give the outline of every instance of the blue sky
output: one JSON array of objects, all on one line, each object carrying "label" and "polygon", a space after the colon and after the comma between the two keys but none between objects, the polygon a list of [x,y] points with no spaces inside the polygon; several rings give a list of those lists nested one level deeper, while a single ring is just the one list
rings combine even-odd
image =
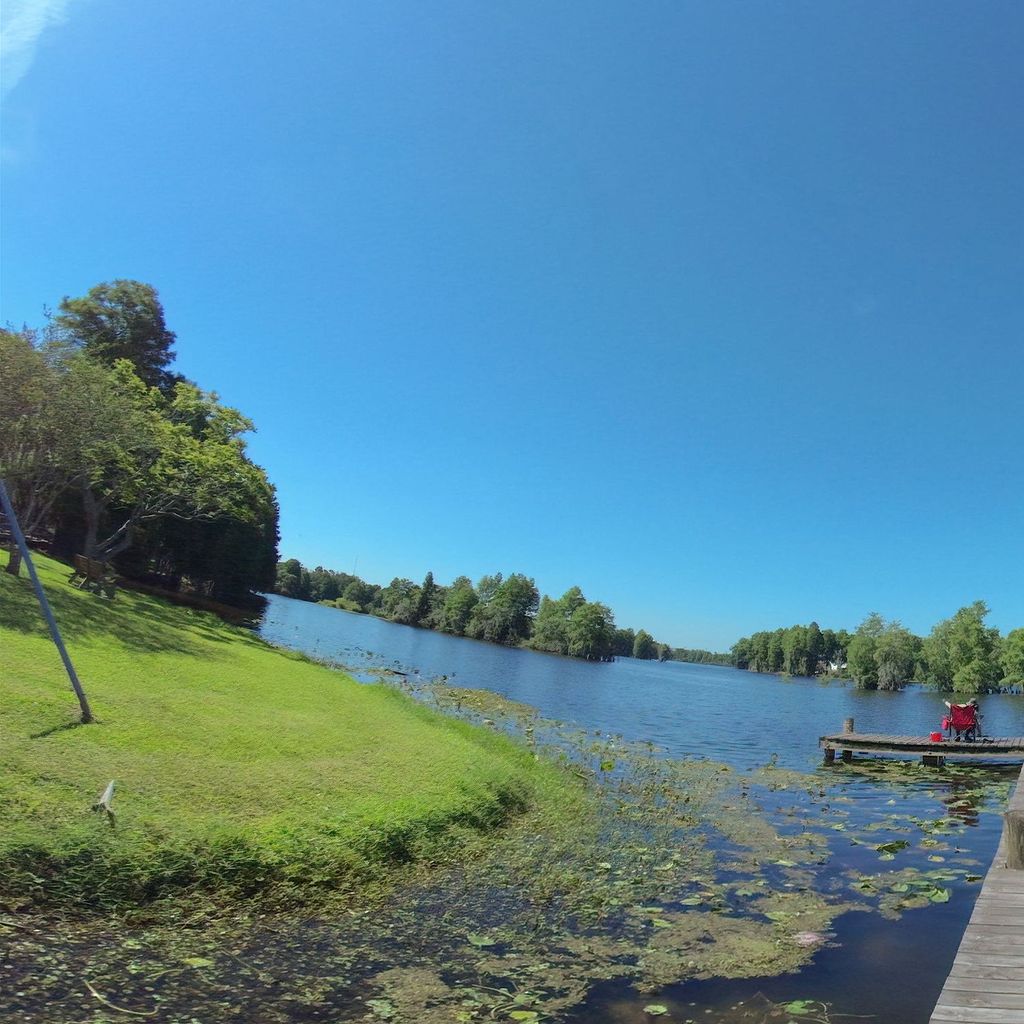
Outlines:
[{"label": "blue sky", "polygon": [[283,554],[374,579],[524,571],[554,596],[576,583],[630,624],[677,645],[725,648],[741,634],[800,621],[852,628],[875,608],[920,632],[979,597],[1003,632],[1024,624],[1024,199],[1023,8],[1018,2],[861,4],[832,2],[458,3],[123,4],[107,0],[9,0],[4,9],[2,320],[41,324],[43,306],[120,276],[155,284],[178,340],[178,368],[256,420],[250,451],[280,489]]}]

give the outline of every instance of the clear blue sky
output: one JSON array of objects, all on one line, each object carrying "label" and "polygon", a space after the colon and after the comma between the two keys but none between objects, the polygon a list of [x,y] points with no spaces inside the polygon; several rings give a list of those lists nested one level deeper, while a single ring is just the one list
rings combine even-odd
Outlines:
[{"label": "clear blue sky", "polygon": [[3,160],[2,320],[40,325],[42,308],[108,279],[133,277],[156,285],[178,340],[178,368],[256,419],[251,451],[280,489],[283,554],[373,579],[525,571],[554,596],[576,583],[630,624],[677,645],[725,648],[743,633],[803,621],[852,628],[874,608],[922,633],[972,599],[987,599],[1002,631],[1024,625],[1024,61],[1024,4],[1012,2],[581,2],[127,3],[104,0],[7,0]]}]

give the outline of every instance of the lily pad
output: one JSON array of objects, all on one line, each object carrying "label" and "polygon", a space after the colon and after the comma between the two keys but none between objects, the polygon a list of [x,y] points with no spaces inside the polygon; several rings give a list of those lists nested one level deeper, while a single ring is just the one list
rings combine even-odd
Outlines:
[{"label": "lily pad", "polygon": [[781,1006],[784,1011],[791,1014],[804,1015],[808,1014],[814,1009],[815,1005],[811,1000],[795,1000]]}]

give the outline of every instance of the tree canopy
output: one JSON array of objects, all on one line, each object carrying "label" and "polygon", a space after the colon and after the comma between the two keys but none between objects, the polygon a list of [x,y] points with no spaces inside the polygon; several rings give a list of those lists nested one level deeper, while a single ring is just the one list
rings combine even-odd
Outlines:
[{"label": "tree canopy", "polygon": [[733,645],[732,654],[737,667],[765,673],[784,672],[793,675],[814,675],[833,666],[837,667],[846,660],[846,650],[851,636],[844,631],[821,630],[816,621],[806,626],[796,625],[771,631],[761,631],[740,639]]},{"label": "tree canopy", "polygon": [[[155,289],[134,281],[118,281],[92,289],[83,299],[64,299],[53,330],[41,337],[33,332],[0,331],[0,411],[0,469],[8,483],[16,514],[29,536],[49,535],[58,554],[79,553],[105,561],[116,559],[122,576],[159,577],[166,586],[187,585],[222,600],[244,600],[273,584],[276,559],[278,509],[274,490],[264,472],[248,459],[244,437],[254,426],[242,413],[221,403],[216,395],[169,371],[174,335],[166,327]],[[12,554],[7,571],[18,572],[18,559]]]},{"label": "tree canopy", "polygon": [[1001,666],[1003,674],[1002,685],[1009,687],[1024,687],[1024,628],[1019,628],[1010,632],[1003,641],[1001,655]]},{"label": "tree canopy", "polygon": [[848,658],[850,675],[862,689],[898,690],[911,680],[914,674],[915,660],[920,648],[920,642],[896,620],[887,622],[877,613],[872,613],[861,623],[849,644]]},{"label": "tree canopy", "polygon": [[952,617],[937,623],[924,643],[924,653],[930,678],[942,689],[964,694],[975,694],[997,689],[1003,674],[1003,667],[1000,662],[1000,637],[997,629],[987,627],[984,621],[990,611],[983,601],[976,601],[970,605],[960,608]]},{"label": "tree canopy", "polygon": [[175,334],[166,327],[163,308],[154,287],[135,280],[119,279],[109,283],[101,283],[90,289],[85,296],[77,298],[63,297],[54,323],[62,337],[81,348],[86,355],[110,365],[121,359],[128,360],[143,383],[169,391],[178,378],[167,369],[174,358]]},{"label": "tree canopy", "polygon": [[652,636],[646,631],[642,629],[636,633],[634,641],[632,656],[637,659],[648,660],[654,659],[658,657],[658,645]]},{"label": "tree canopy", "polygon": [[611,609],[598,602],[588,602],[579,587],[573,586],[556,601],[546,596],[541,600],[528,644],[533,649],[591,660],[604,661],[613,658],[615,630]]}]

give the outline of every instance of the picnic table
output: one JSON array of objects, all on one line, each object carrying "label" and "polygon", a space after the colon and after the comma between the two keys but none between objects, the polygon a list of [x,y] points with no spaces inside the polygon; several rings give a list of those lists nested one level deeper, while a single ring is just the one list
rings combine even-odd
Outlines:
[{"label": "picnic table", "polygon": [[109,563],[87,557],[83,555],[73,555],[74,570],[69,577],[68,582],[77,588],[91,591],[97,594],[104,594],[112,600],[116,594],[117,579]]}]

